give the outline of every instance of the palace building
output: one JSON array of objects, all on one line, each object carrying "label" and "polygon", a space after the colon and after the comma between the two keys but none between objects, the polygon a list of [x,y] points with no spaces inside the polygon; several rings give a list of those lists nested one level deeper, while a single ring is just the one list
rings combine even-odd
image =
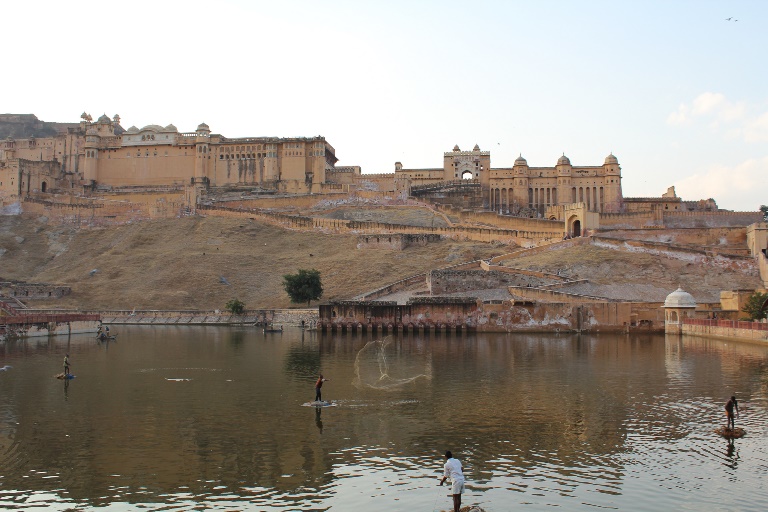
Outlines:
[{"label": "palace building", "polygon": [[194,132],[181,132],[172,124],[165,126],[149,125],[140,129],[134,126],[124,130],[119,123],[119,116],[110,117],[103,115],[94,123],[88,114],[83,114],[79,125],[67,125],[56,134],[40,138],[33,136],[21,138],[7,137],[0,145],[0,196],[21,197],[33,193],[55,193],[75,190],[79,193],[122,187],[146,187],[195,185],[215,187],[248,186],[283,193],[323,193],[326,183],[326,171],[332,171],[337,161],[334,148],[322,136],[289,138],[267,137],[228,138],[212,132],[207,124],[201,123]]},{"label": "palace building", "polygon": [[584,203],[588,211],[599,212],[619,212],[622,204],[621,171],[617,158],[613,154],[609,154],[602,165],[592,166],[574,166],[564,154],[553,167],[531,167],[522,156],[516,159],[512,167],[492,168],[490,151],[481,151],[477,144],[472,151],[461,151],[457,144],[452,151],[444,153],[442,168],[424,169],[405,169],[399,161],[395,165],[395,176],[409,179],[412,186],[435,183],[452,180],[477,180],[481,186],[484,208],[504,214],[518,214],[523,209],[529,209],[543,216],[546,208],[574,203]]}]

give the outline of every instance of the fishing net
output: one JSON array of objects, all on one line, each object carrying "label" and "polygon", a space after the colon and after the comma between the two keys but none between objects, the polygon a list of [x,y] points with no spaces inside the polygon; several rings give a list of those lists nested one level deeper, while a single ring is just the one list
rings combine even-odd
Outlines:
[{"label": "fishing net", "polygon": [[416,349],[412,350],[395,341],[392,336],[388,336],[383,339],[370,341],[357,353],[355,361],[355,379],[354,384],[359,388],[366,388],[380,390],[396,390],[422,379],[431,381],[432,375],[432,367],[431,356]]}]

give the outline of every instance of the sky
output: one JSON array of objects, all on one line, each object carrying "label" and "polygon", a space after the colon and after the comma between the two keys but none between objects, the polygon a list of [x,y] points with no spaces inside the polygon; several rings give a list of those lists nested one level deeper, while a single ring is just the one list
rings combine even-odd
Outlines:
[{"label": "sky", "polygon": [[511,167],[519,154],[532,166],[553,166],[563,153],[576,165],[601,165],[611,151],[620,160],[625,197],[658,197],[672,185],[684,200],[714,198],[722,209],[753,212],[768,201],[768,2],[761,0],[636,0],[378,1],[220,1],[46,2],[33,0],[3,4],[5,64],[0,95],[0,113],[32,113],[44,121],[79,122],[80,113],[120,115],[122,127],[173,124],[181,131],[193,131],[201,121],[226,137],[267,136],[325,136],[342,165],[360,165],[364,173],[392,173],[398,160],[407,168],[442,167],[442,153],[454,148],[490,150],[492,167]]}]

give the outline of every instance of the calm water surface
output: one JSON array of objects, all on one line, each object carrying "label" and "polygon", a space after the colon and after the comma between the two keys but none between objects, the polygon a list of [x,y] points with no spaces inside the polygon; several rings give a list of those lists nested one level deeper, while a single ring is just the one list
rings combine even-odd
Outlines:
[{"label": "calm water surface", "polygon": [[[468,484],[463,504],[479,504],[489,511],[524,510],[768,510],[768,347],[704,339],[655,336],[489,335],[407,337],[376,342],[363,336],[324,336],[288,328],[281,336],[240,328],[118,327],[118,341],[100,344],[87,335],[0,343],[0,366],[13,366],[0,374],[0,509],[36,510],[424,510],[447,510],[450,504],[446,488],[436,487],[446,448],[464,463]],[[749,433],[731,444],[713,433],[724,421],[723,405],[732,392],[742,399],[741,425]],[[323,397],[340,405],[320,410],[300,405],[314,398],[314,382],[320,372],[331,379],[323,388]],[[54,378],[68,350],[76,378],[68,383]]]}]

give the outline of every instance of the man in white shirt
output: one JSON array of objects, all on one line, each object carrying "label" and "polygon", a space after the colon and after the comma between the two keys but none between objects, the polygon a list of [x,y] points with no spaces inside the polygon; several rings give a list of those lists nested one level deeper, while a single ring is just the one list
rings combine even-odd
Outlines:
[{"label": "man in white shirt", "polygon": [[463,475],[461,462],[457,459],[453,459],[451,451],[446,451],[445,456],[447,460],[444,466],[444,475],[441,480],[439,485],[442,486],[445,481],[450,478],[452,485],[452,494],[454,505],[454,512],[460,512],[461,504],[461,495],[464,491],[464,475]]}]

